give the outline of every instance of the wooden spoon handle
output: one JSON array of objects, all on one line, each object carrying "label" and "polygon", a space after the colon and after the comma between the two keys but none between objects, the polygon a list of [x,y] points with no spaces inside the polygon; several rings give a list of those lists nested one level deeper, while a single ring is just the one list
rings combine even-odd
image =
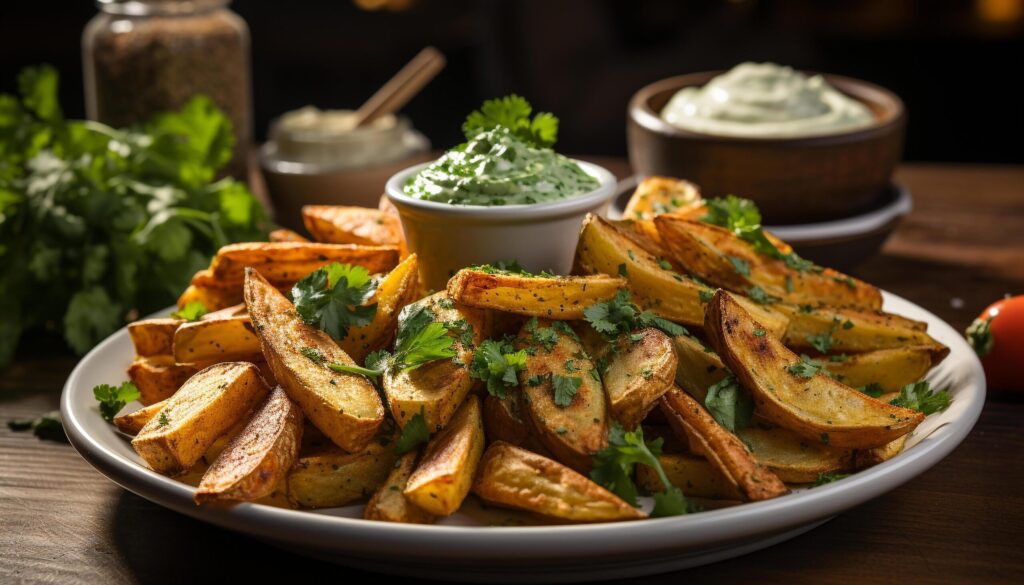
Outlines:
[{"label": "wooden spoon handle", "polygon": [[396,112],[409,101],[445,67],[446,60],[443,54],[435,48],[428,46],[421,51],[360,107],[356,113],[356,128],[361,127],[384,115]]}]

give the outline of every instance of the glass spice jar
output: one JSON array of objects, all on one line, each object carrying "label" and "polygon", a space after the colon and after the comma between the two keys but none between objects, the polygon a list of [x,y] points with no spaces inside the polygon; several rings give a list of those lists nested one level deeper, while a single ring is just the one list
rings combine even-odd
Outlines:
[{"label": "glass spice jar", "polygon": [[234,153],[226,171],[237,178],[247,180],[247,161],[252,132],[250,61],[250,35],[245,21],[228,8],[229,0],[100,0],[96,3],[100,11],[85,27],[82,38],[86,109],[88,118],[117,127],[127,126],[147,120],[157,113],[179,109],[195,95],[206,94],[231,120],[235,138]]}]

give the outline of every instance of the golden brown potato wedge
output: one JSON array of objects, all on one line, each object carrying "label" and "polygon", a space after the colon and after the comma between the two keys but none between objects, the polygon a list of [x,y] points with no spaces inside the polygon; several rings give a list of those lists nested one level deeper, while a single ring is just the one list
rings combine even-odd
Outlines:
[{"label": "golden brown potato wedge", "polygon": [[531,429],[523,418],[521,394],[512,390],[504,400],[493,395],[488,395],[483,399],[482,414],[488,440],[492,442],[500,440],[518,446],[523,446],[531,435]]},{"label": "golden brown potato wedge", "polygon": [[249,413],[255,405],[267,395],[268,389],[258,369],[250,363],[230,362],[208,367],[190,378],[165,404],[158,414],[143,427],[132,441],[133,449],[155,470],[164,474],[176,474],[187,470],[200,459],[214,441]]},{"label": "golden brown potato wedge", "polygon": [[659,330],[652,328],[645,328],[619,341],[619,350],[611,355],[602,379],[610,413],[626,430],[633,430],[657,404],[662,395],[672,387],[678,363],[671,338]]},{"label": "golden brown potato wedge", "polygon": [[440,433],[432,437],[425,448],[423,457],[409,478],[403,493],[412,504],[436,516],[448,516],[458,510],[469,491],[485,444],[484,430],[479,399],[471,395],[463,404]]},{"label": "golden brown potato wedge", "polygon": [[800,363],[801,359],[771,335],[755,334],[761,328],[743,308],[736,303],[730,293],[719,290],[709,306],[705,329],[711,345],[745,388],[753,394],[758,414],[778,425],[792,430],[804,437],[837,447],[865,449],[881,446],[911,431],[924,419],[924,415],[919,412],[882,403],[819,372],[808,379],[790,369]]},{"label": "golden brown potato wedge", "polygon": [[156,417],[165,404],[164,400],[138,409],[130,413],[122,414],[114,417],[113,422],[116,427],[122,432],[129,435],[136,435],[152,418]]},{"label": "golden brown potato wedge", "polygon": [[874,383],[879,385],[884,392],[898,392],[906,385],[920,380],[933,365],[933,348],[923,347],[905,347],[879,350],[848,355],[822,356],[819,360],[828,371],[834,375],[836,379],[851,387],[858,388]]},{"label": "golden brown potato wedge", "polygon": [[269,233],[268,240],[271,242],[309,242],[309,239],[292,230],[283,228],[273,230]]},{"label": "golden brown potato wedge", "polygon": [[638,185],[628,202],[623,212],[623,218],[644,220],[653,219],[656,215],[673,212],[692,207],[700,206],[702,201],[699,189],[696,185],[684,180],[666,177],[653,176],[644,178]]},{"label": "golden brown potato wedge", "polygon": [[373,494],[393,469],[397,457],[392,446],[382,446],[376,441],[370,443],[365,449],[352,453],[347,453],[335,447],[313,455],[300,456],[286,478],[288,499],[298,507],[313,509],[344,506],[368,497]]},{"label": "golden brown potato wedge", "polygon": [[717,354],[694,336],[674,336],[673,341],[678,361],[675,380],[677,385],[696,398],[702,404],[709,388],[720,381],[728,375],[728,370]]},{"label": "golden brown potato wedge", "polygon": [[259,361],[263,359],[260,342],[249,317],[245,316],[205,319],[181,325],[174,334],[173,343],[173,353],[175,361],[179,363],[238,361]]},{"label": "golden brown potato wedge", "polygon": [[479,472],[473,484],[473,492],[483,500],[492,504],[529,511],[547,517],[576,522],[600,522],[639,519],[647,516],[617,496],[579,473],[557,462],[527,450],[499,441],[488,448],[481,462]]},{"label": "golden brown potato wedge", "polygon": [[[734,484],[707,459],[688,454],[661,454],[658,459],[669,481],[676,487],[680,488],[686,496],[712,499],[740,501],[742,497]],[[636,469],[636,481],[640,487],[652,493],[662,492],[665,488],[654,468],[644,465],[638,465]]]},{"label": "golden brown potato wedge", "polygon": [[143,357],[169,355],[173,354],[173,339],[176,329],[186,321],[173,318],[156,318],[154,319],[146,319],[130,323],[127,328],[137,356]]},{"label": "golden brown potato wedge", "polygon": [[908,435],[904,435],[880,447],[864,450],[854,451],[853,456],[853,465],[855,469],[861,469],[873,466],[893,458],[897,455],[902,452],[908,439]]},{"label": "golden brown potato wedge", "polygon": [[[669,254],[661,243],[660,238],[653,220],[624,219],[609,222],[614,226],[625,236],[657,259],[664,266],[672,266],[668,260]],[[669,270],[676,270],[673,265]]]},{"label": "golden brown potato wedge", "polygon": [[302,208],[303,221],[306,229],[317,242],[340,244],[383,245],[398,245],[400,241],[400,224],[393,215],[377,209],[358,207],[319,205],[307,205]]},{"label": "golden brown potato wedge", "polygon": [[180,309],[192,302],[199,302],[210,311],[215,311],[236,305],[242,301],[242,288],[237,286],[229,289],[223,288],[213,288],[191,284],[182,294],[177,301],[177,305]]},{"label": "golden brown potato wedge", "polygon": [[403,523],[428,524],[434,522],[434,516],[412,504],[403,494],[414,468],[418,453],[414,450],[400,457],[384,482],[379,487],[365,507],[364,514],[364,519]]},{"label": "golden brown potato wedge", "polygon": [[478,269],[462,269],[448,283],[447,292],[450,299],[462,304],[483,309],[491,309],[523,315],[565,320],[582,319],[584,309],[593,304],[607,301],[613,298],[618,290],[626,286],[626,279],[605,275],[573,276],[531,276]]},{"label": "golden brown potato wedge", "polygon": [[184,364],[176,364],[171,356],[156,356],[136,359],[127,370],[128,376],[138,389],[140,393],[139,401],[144,405],[150,405],[165,400],[171,396],[192,376],[202,368],[198,365]]},{"label": "golden brown potato wedge", "polygon": [[834,270],[825,268],[799,270],[791,267],[782,260],[757,252],[753,246],[727,229],[699,221],[683,219],[677,216],[667,215],[656,217],[655,223],[664,246],[683,268],[711,283],[743,294],[752,287],[759,287],[770,295],[792,304],[819,304],[860,307],[875,310],[882,307],[881,292],[875,287]]},{"label": "golden brown potato wedge", "polygon": [[290,286],[309,273],[333,262],[361,266],[371,273],[381,273],[389,271],[398,264],[398,249],[394,246],[364,246],[348,244],[333,244],[290,242],[269,243],[256,242],[233,244],[222,247],[212,261],[210,271],[214,278],[225,283],[243,282],[245,268],[252,268],[260,272],[263,277],[277,286]]},{"label": "golden brown potato wedge", "polygon": [[404,307],[419,298],[418,259],[414,253],[401,262],[396,268],[386,275],[377,288],[374,297],[370,302],[378,305],[373,320],[367,325],[351,328],[345,338],[339,341],[339,345],[356,362],[361,364],[369,353],[385,348],[393,339],[400,312]]},{"label": "golden brown potato wedge", "polygon": [[[584,222],[577,250],[576,269],[585,273],[619,274],[624,271],[635,303],[668,319],[685,325],[702,326],[706,302],[701,298],[708,299],[714,290],[678,272],[664,268],[665,264],[638,245],[609,222],[595,215],[589,215]],[[772,308],[744,299],[744,306],[755,315],[765,328],[774,335],[781,336],[786,329],[786,318]]]},{"label": "golden brown potato wedge", "polygon": [[[590,470],[592,455],[607,445],[606,397],[594,364],[586,355],[575,333],[562,322],[539,319],[528,322],[521,330],[517,338],[517,348],[528,352],[525,370],[520,373],[520,385],[522,392],[522,405],[536,437],[559,462],[581,471]],[[575,386],[575,394],[565,392],[571,384]],[[556,395],[556,386],[564,389]]]},{"label": "golden brown potato wedge", "polygon": [[360,452],[371,442],[384,420],[384,408],[374,387],[366,378],[353,374],[335,372],[322,363],[316,363],[304,355],[302,349],[319,351],[327,363],[353,364],[352,359],[342,351],[328,334],[303,322],[288,299],[272,286],[256,270],[248,270],[245,286],[245,297],[250,317],[260,339],[264,355],[276,380],[301,407],[309,420],[336,444],[349,452]]},{"label": "golden brown potato wedge", "polygon": [[297,404],[292,401],[280,387],[276,387],[254,412],[242,430],[220,454],[206,472],[194,496],[194,500],[198,504],[215,501],[251,501],[270,495],[286,476],[297,458],[303,427],[303,415]]},{"label": "golden brown potato wedge", "polygon": [[443,291],[417,301],[409,310],[424,306],[433,313],[436,321],[444,323],[460,323],[467,332],[471,329],[472,347],[466,346],[453,330],[449,333],[453,338],[458,363],[452,360],[439,360],[425,364],[415,369],[390,373],[384,376],[382,386],[393,416],[398,424],[404,428],[411,418],[422,412],[428,427],[432,431],[442,428],[462,403],[474,383],[465,364],[472,363],[474,348],[490,335],[492,316],[490,312],[456,304],[450,301]]},{"label": "golden brown potato wedge", "polygon": [[747,446],[757,461],[771,470],[778,478],[787,483],[803,483],[814,482],[821,473],[832,473],[849,469],[852,456],[851,451],[824,445],[820,441],[807,439],[782,427],[767,425],[755,424],[747,428],[737,431],[737,435]]},{"label": "golden brown potato wedge", "polygon": [[669,391],[661,398],[661,409],[679,438],[689,440],[691,445],[699,445],[699,450],[718,469],[746,500],[755,501],[773,498],[785,494],[788,490],[779,478],[757,461],[739,438],[718,424],[702,405],[676,386]]}]

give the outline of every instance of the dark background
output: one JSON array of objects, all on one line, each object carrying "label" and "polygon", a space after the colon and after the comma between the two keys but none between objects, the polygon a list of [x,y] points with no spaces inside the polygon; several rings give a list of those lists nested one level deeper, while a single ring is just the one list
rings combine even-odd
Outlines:
[{"label": "dark background", "polygon": [[[795,67],[861,77],[895,90],[909,106],[908,160],[1023,163],[1024,100],[1020,91],[1024,57],[1024,0],[870,0],[823,2],[812,0],[754,1],[732,0],[291,0],[287,2],[238,0],[231,7],[248,21],[252,34],[255,133],[262,140],[270,120],[283,111],[309,104],[325,107],[356,107],[421,48],[431,43],[448,55],[449,67],[404,110],[440,149],[460,140],[460,120],[483,99],[515,91],[562,118],[559,150],[572,153],[625,154],[625,108],[630,95],[642,85],[670,75],[729,67],[743,60],[772,60]],[[82,28],[97,11],[91,1],[5,2],[0,11],[0,91],[12,91],[19,68],[44,61],[56,65],[62,74],[62,103],[69,116],[83,116],[80,39]]]}]

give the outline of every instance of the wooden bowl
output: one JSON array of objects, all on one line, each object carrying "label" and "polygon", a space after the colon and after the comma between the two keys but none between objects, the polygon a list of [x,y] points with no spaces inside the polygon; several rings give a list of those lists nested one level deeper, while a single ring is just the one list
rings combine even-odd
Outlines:
[{"label": "wooden bowl", "polygon": [[636,172],[645,176],[658,175],[682,178],[696,183],[705,197],[718,197],[732,194],[754,200],[762,211],[764,223],[774,225],[813,222],[850,216],[868,210],[883,196],[902,153],[906,116],[902,101],[894,93],[867,82],[839,76],[825,75],[826,80],[838,90],[866,104],[875,115],[876,121],[866,128],[825,136],[773,138],[752,138],[711,135],[677,128],[660,118],[660,112],[671,97],[683,87],[703,86],[722,71],[691,74],[665,79],[644,87],[633,96],[629,104],[627,134],[630,162]]}]

